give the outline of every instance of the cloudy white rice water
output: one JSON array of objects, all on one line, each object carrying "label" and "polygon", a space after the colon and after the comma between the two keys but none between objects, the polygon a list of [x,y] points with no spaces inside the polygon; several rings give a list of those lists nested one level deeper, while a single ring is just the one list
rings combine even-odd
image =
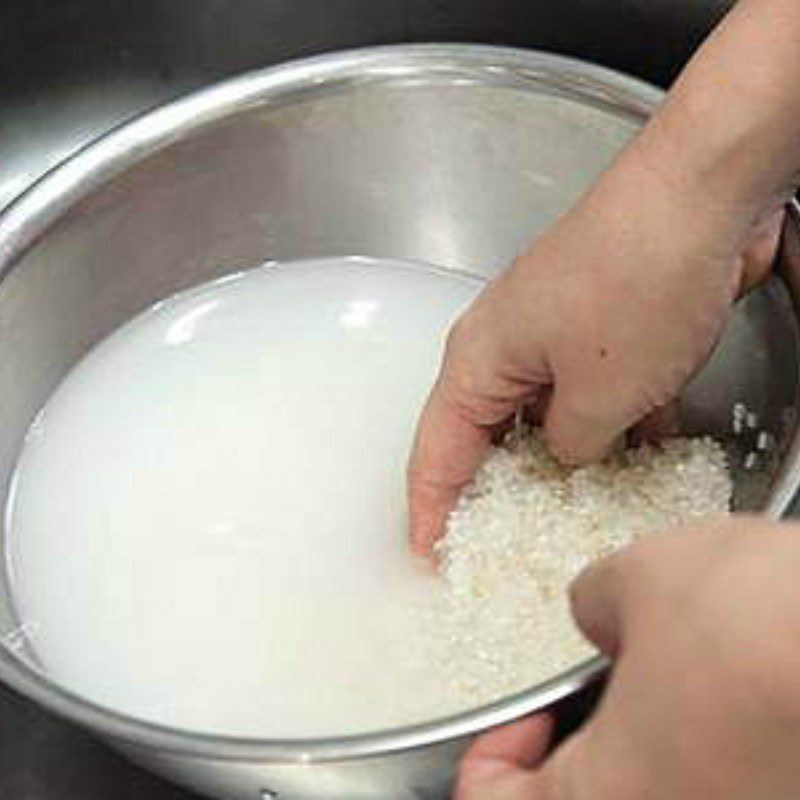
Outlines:
[{"label": "cloudy white rice water", "polygon": [[170,298],[126,325],[88,354],[59,387],[30,429],[20,458],[7,511],[7,563],[20,622],[36,634],[32,645],[51,677],[92,700],[145,719],[193,730],[263,737],[336,735],[385,728],[460,711],[551,676],[588,652],[567,616],[564,586],[588,560],[632,538],[702,512],[725,510],[731,490],[721,449],[710,440],[679,441],[629,454],[608,464],[567,472],[552,462],[533,437],[515,449],[496,448],[454,513],[440,550],[441,576],[413,562],[406,548],[404,468],[416,416],[435,374],[447,326],[478,290],[478,283],[402,264],[341,260],[256,269]]}]

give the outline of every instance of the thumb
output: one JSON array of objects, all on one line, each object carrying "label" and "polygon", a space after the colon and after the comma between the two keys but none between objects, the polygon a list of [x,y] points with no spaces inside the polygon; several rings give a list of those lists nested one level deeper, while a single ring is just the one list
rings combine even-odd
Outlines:
[{"label": "thumb", "polygon": [[617,655],[622,645],[624,629],[624,611],[625,565],[628,555],[628,549],[624,549],[591,564],[580,573],[570,586],[571,610],[576,623],[585,637],[599,648],[605,654],[612,657]]},{"label": "thumb", "polygon": [[460,766],[453,800],[574,800],[595,795],[581,790],[593,785],[592,776],[585,771],[589,763],[586,750],[589,734],[585,729],[573,735],[548,757],[547,752],[552,732],[552,721],[549,715],[539,714],[490,732],[481,737],[466,754]]},{"label": "thumb", "polygon": [[551,737],[553,725],[549,715],[539,714],[492,730],[478,738],[462,759],[457,777],[454,800],[538,800],[539,795],[534,794],[537,778],[534,770],[544,759]]}]

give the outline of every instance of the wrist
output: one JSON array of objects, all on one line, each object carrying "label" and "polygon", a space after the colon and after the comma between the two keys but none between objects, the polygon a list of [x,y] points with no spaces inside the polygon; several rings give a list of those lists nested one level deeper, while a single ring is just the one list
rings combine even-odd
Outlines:
[{"label": "wrist", "polygon": [[700,124],[702,112],[685,102],[678,116],[668,108],[656,114],[638,138],[632,143],[629,156],[642,169],[653,174],[663,188],[682,200],[694,214],[725,217],[734,230],[747,237],[752,229],[787,203],[794,193],[798,179],[790,162],[784,164],[772,154],[768,143],[775,140],[758,120],[737,125],[720,122],[710,126]]},{"label": "wrist", "polygon": [[728,282],[733,293],[741,283],[742,255],[758,227],[761,216],[750,203],[734,200],[735,196],[719,187],[711,191],[707,183],[695,179],[694,175],[673,169],[674,162],[659,153],[643,148],[638,140],[631,144],[574,209],[561,221],[560,228],[571,227],[574,235],[596,243],[595,249],[610,256],[598,267],[602,269],[623,263],[635,272],[646,266],[679,282],[700,280],[698,273],[704,273],[707,280]]},{"label": "wrist", "polygon": [[741,0],[690,61],[663,103],[633,145],[644,159],[661,171],[662,177],[690,196],[698,196],[746,223],[754,224],[775,211],[793,196],[800,174],[800,95],[796,78],[800,29],[800,5],[794,0]]}]

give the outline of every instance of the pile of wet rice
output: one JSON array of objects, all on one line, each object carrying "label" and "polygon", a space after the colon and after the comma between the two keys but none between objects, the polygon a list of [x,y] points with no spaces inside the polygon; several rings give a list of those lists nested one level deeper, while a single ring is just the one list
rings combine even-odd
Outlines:
[{"label": "pile of wet rice", "polygon": [[487,702],[537,683],[580,661],[592,652],[575,627],[569,613],[567,586],[579,571],[591,561],[649,533],[660,532],[697,516],[729,510],[732,487],[722,446],[710,438],[679,438],[618,453],[603,463],[577,468],[562,467],[550,456],[536,434],[527,430],[520,442],[510,439],[493,450],[453,513],[437,550],[446,587],[426,613],[424,640],[442,712],[453,712]]}]

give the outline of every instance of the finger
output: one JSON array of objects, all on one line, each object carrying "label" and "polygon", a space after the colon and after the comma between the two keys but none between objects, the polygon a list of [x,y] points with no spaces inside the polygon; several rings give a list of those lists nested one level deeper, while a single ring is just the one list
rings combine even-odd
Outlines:
[{"label": "finger", "polygon": [[[581,464],[601,460],[611,449],[617,437],[627,429],[637,419],[624,416],[619,408],[609,408],[607,416],[603,416],[602,398],[593,397],[590,401],[578,402],[569,392],[556,386],[545,413],[543,427],[543,435],[548,447],[558,460],[566,464]],[[591,403],[593,407],[592,414],[586,413],[583,409]]]},{"label": "finger", "polygon": [[625,549],[595,562],[582,571],[570,586],[570,597],[572,614],[582,633],[605,654],[611,657],[616,656],[620,650],[623,637],[624,605],[624,571]]},{"label": "finger", "polygon": [[544,760],[552,734],[553,726],[551,717],[546,714],[540,714],[495,729],[479,737],[463,758],[459,770],[455,796],[459,800],[533,800],[531,793],[535,780],[532,770]]},{"label": "finger", "polygon": [[647,416],[633,427],[628,434],[628,441],[631,446],[639,446],[645,443],[656,444],[668,438],[676,436],[680,434],[679,407],[679,401],[673,401],[655,409]]},{"label": "finger", "polygon": [[454,506],[462,489],[472,481],[475,471],[481,462],[491,441],[491,429],[477,425],[465,417],[460,410],[446,399],[440,383],[436,384],[419,421],[408,470],[408,494],[411,546],[414,552],[426,556],[430,555],[434,544],[442,534],[447,516]]},{"label": "finger", "polygon": [[543,794],[538,787],[540,782],[536,773],[514,767],[510,767],[502,772],[484,775],[471,769],[459,776],[453,795],[453,800],[556,800],[550,795]]},{"label": "finger", "polygon": [[527,717],[516,722],[498,727],[479,737],[468,751],[464,759],[465,765],[502,763],[527,769],[537,767],[544,758],[553,732],[553,720],[550,714],[542,713]]},{"label": "finger", "polygon": [[552,386],[548,385],[537,387],[535,392],[527,399],[523,409],[523,420],[530,425],[538,428],[542,426],[549,405],[552,399]]},{"label": "finger", "polygon": [[785,213],[782,208],[765,219],[758,227],[743,254],[740,273],[741,277],[739,292],[740,296],[745,294],[761,282],[766,279],[770,271],[776,255],[785,218]]},{"label": "finger", "polygon": [[[590,750],[597,745],[595,734],[586,727],[561,744],[551,755],[546,755],[550,733],[548,729],[546,742],[543,735],[531,729],[526,732],[511,731],[519,737],[518,749],[513,750],[506,741],[502,745],[505,757],[494,763],[487,764],[480,758],[475,758],[473,750],[469,751],[460,765],[453,800],[573,800],[590,797],[619,797],[615,786],[610,794],[598,788]],[[536,758],[519,758],[524,746],[529,747],[528,753],[536,753]],[[541,719],[539,715],[516,725],[529,724]],[[520,745],[525,738],[529,739],[526,745]]]}]

